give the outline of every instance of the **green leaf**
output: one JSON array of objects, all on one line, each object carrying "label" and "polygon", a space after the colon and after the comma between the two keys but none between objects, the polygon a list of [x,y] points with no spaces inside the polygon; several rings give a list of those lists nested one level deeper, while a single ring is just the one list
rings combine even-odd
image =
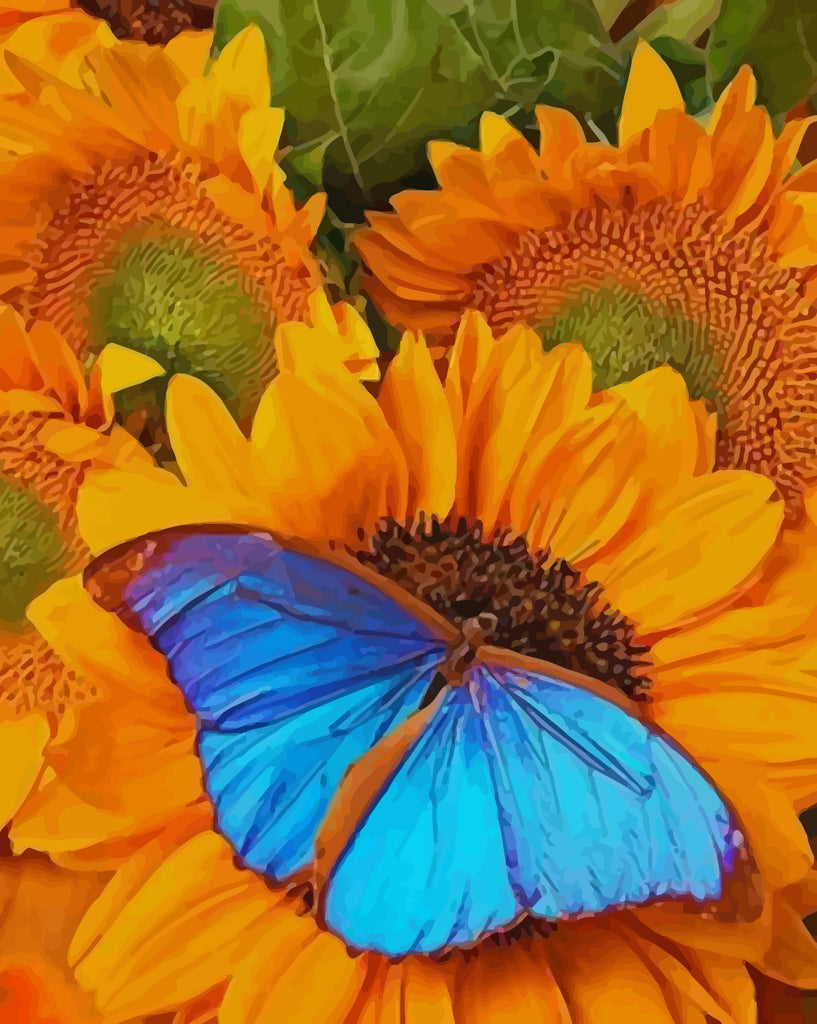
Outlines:
[{"label": "green leaf", "polygon": [[742,64],[751,64],[758,78],[759,101],[767,105],[773,114],[781,114],[817,94],[817,7],[812,0],[724,0],[721,15],[713,28],[708,47],[708,58],[712,79],[721,84],[730,79]]},{"label": "green leaf", "polygon": [[716,22],[722,7],[722,0],[675,0],[675,2],[661,5],[638,26],[638,33],[640,37],[650,41],[659,37],[665,37],[692,44],[708,29]]},{"label": "green leaf", "polygon": [[220,47],[250,21],[260,25],[268,45],[274,104],[284,106],[296,124],[289,137],[288,169],[316,187],[326,177],[338,187],[371,203],[373,190],[405,179],[424,168],[426,141],[443,137],[472,142],[478,117],[484,109],[506,114],[528,111],[538,102],[556,102],[593,117],[602,115],[620,99],[623,69],[620,51],[610,42],[591,0],[276,0],[222,0],[219,6],[216,41]]}]

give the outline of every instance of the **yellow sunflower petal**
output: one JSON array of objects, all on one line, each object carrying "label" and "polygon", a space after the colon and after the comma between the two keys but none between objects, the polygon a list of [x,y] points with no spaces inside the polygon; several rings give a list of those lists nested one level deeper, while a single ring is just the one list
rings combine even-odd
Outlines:
[{"label": "yellow sunflower petal", "polygon": [[785,604],[765,603],[729,611],[694,630],[685,630],[662,639],[652,646],[651,654],[653,665],[651,676],[661,700],[673,700],[698,693],[764,693],[772,701],[776,696],[806,701],[815,694],[812,673],[814,609],[796,605],[790,612]]},{"label": "yellow sunflower petal", "polygon": [[438,965],[419,957],[410,957],[403,962],[402,995],[402,1011],[404,1015],[405,1024],[455,1024],[454,1010],[448,979],[449,975]]},{"label": "yellow sunflower petal", "polygon": [[183,31],[165,44],[164,49],[166,57],[176,63],[184,75],[188,77],[204,74],[213,44],[213,33],[206,31]]},{"label": "yellow sunflower petal", "polygon": [[549,1024],[570,1024],[571,1018],[561,992],[547,964],[547,951],[545,943],[525,941],[503,949],[481,949],[473,962],[466,965],[458,972],[455,995],[455,1018],[458,1024],[477,1024],[484,1019],[500,1024],[531,1024],[538,1021],[545,1021]]},{"label": "yellow sunflower petal", "polygon": [[519,524],[535,547],[550,548],[556,556],[578,561],[592,560],[594,554],[609,543],[627,523],[641,492],[637,475],[642,449],[638,442],[636,418],[621,401],[589,408],[556,440],[549,437],[529,454],[529,466],[525,466],[517,485],[518,504],[514,513],[514,522]]},{"label": "yellow sunflower petal", "polygon": [[[463,460],[476,487],[472,505],[477,515],[487,524],[493,524],[501,514],[511,490],[518,502],[528,474],[535,470],[537,450],[566,430],[585,407],[590,397],[592,368],[584,350],[578,345],[563,345],[546,354],[541,352],[541,341],[534,332],[522,327],[496,343],[503,362],[492,391],[474,413],[487,427],[487,435],[483,441],[475,434],[470,452],[462,451]],[[517,522],[518,528],[524,528],[525,523]],[[469,430],[466,422],[462,432]]]},{"label": "yellow sunflower petal", "polygon": [[224,46],[212,67],[211,76],[217,87],[232,97],[241,98],[253,107],[264,108],[269,107],[270,99],[270,88],[267,61],[266,45],[263,34],[256,25],[250,25],[239,33]]},{"label": "yellow sunflower petal", "polygon": [[457,444],[448,404],[424,339],[420,336],[405,334],[399,352],[389,367],[379,397],[379,403],[406,456],[409,474],[408,505],[406,511],[409,517],[419,511],[444,517],[450,509],[455,491],[457,467]]},{"label": "yellow sunflower petal", "polygon": [[107,445],[107,438],[94,428],[84,425],[56,421],[45,425],[41,433],[41,439],[48,449],[68,461],[83,461],[94,458],[103,454]]},{"label": "yellow sunflower petal", "polygon": [[575,151],[586,145],[584,133],[577,119],[566,110],[539,105],[536,109],[536,118],[540,133],[540,161],[542,168],[549,178],[556,176],[564,177],[566,163]]},{"label": "yellow sunflower petal", "polygon": [[39,368],[32,355],[29,338],[20,314],[10,306],[4,304],[0,306],[0,342],[3,352],[3,363],[0,369],[0,386],[5,390],[16,388],[38,390],[42,388],[44,381]]},{"label": "yellow sunflower petal", "polygon": [[41,858],[13,858],[4,856],[0,865],[0,899],[4,908],[0,920],[0,1003],[4,1024],[44,1024],[58,1021],[62,1024],[104,1024],[104,1019],[93,1004],[92,998],[77,985],[66,962],[65,952],[73,929],[84,910],[99,891],[101,879],[91,871],[79,875],[59,868]]},{"label": "yellow sunflower petal", "polygon": [[6,768],[0,788],[0,822],[4,827],[16,814],[35,783],[43,767],[43,753],[51,733],[47,718],[37,712],[17,718],[0,721],[0,746],[3,750]]},{"label": "yellow sunflower petal", "polygon": [[[15,817],[9,829],[9,838],[15,855],[30,849],[44,851],[53,854],[102,843],[114,838],[133,835],[139,829],[132,815],[108,811],[91,805],[77,797],[53,775],[44,774],[39,789],[31,794]],[[146,824],[157,824],[158,818]]]},{"label": "yellow sunflower petal", "polygon": [[280,369],[306,376],[316,369],[324,374],[333,367],[349,371],[360,381],[379,380],[379,373],[376,362],[378,354],[377,346],[363,316],[348,303],[341,302],[331,306],[322,290],[315,290],[309,297],[307,304],[308,323],[284,323],[275,332],[275,346]]},{"label": "yellow sunflower petal", "polygon": [[252,484],[251,447],[224,405],[212,389],[196,378],[183,374],[176,374],[168,387],[166,412],[168,432],[179,467],[189,485],[216,494],[233,491],[239,494],[247,493]]},{"label": "yellow sunflower petal", "polygon": [[613,388],[610,392],[620,396],[638,416],[643,428],[648,432],[650,464],[648,472],[653,479],[656,492],[666,496],[673,491],[675,483],[693,474],[706,456],[701,450],[701,436],[698,417],[689,396],[683,377],[669,367],[661,367],[641,375],[634,380]]},{"label": "yellow sunflower petal", "polygon": [[783,232],[778,228],[773,238],[776,247],[780,254],[781,267],[791,268],[812,266],[817,258],[817,193],[797,192],[788,192],[779,202],[778,221],[783,222],[783,214],[789,214],[787,229]]},{"label": "yellow sunflower petal", "polygon": [[191,825],[188,819],[171,823],[156,837],[147,842],[128,856],[87,911],[76,929],[71,941],[68,953],[69,964],[73,967],[90,952],[126,907],[131,899],[159,867],[174,845],[182,845],[201,829],[201,821]]},{"label": "yellow sunflower petal", "polygon": [[206,990],[231,973],[232,958],[249,926],[269,911],[270,897],[250,873],[238,871],[234,865],[232,852],[220,837],[205,833],[189,840],[171,855],[149,877],[108,930],[78,964],[75,972],[82,986],[95,990],[98,1002],[105,1012],[120,1020],[172,1007]]},{"label": "yellow sunflower petal", "polygon": [[[761,690],[733,691],[726,687],[718,689],[716,676],[709,692],[699,691],[657,701],[650,709],[651,716],[671,734],[690,745],[695,758],[713,760],[727,738],[729,745],[729,760],[770,764],[777,761],[794,762],[809,758],[817,767],[817,755],[810,744],[817,719],[817,693],[810,693],[799,698],[793,694],[786,699],[785,683],[781,684],[778,695],[784,699],[775,700]],[[769,706],[766,715],[760,710],[765,706]]]},{"label": "yellow sunflower petal", "polygon": [[203,496],[181,485],[177,478],[167,471],[147,467],[137,472],[117,469],[99,470],[88,474],[81,487],[77,504],[77,514],[82,534],[92,552],[99,553],[124,542],[157,530],[194,523],[229,522],[233,515],[229,507],[214,497]]},{"label": "yellow sunflower petal", "polygon": [[619,144],[622,145],[653,124],[659,112],[674,109],[683,111],[685,107],[680,90],[671,71],[666,64],[646,42],[639,40],[635,50],[626,88],[619,125]]},{"label": "yellow sunflower petal", "polygon": [[109,343],[100,355],[96,365],[99,369],[101,389],[108,394],[113,394],[119,391],[145,382],[165,374],[165,369],[154,358],[114,343]]},{"label": "yellow sunflower petal", "polygon": [[[764,477],[739,471],[725,471],[693,479],[660,521],[650,526],[608,564],[600,560],[587,568],[587,573],[604,584],[611,603],[638,622],[643,631],[650,632],[680,625],[735,591],[751,577],[777,537],[783,518],[783,504],[772,500],[775,487]],[[713,574],[707,552],[716,553],[720,571]]]},{"label": "yellow sunflower petal", "polygon": [[350,956],[341,940],[325,932],[314,934],[312,939],[274,973],[270,972],[256,991],[256,996],[240,1018],[232,1010],[223,1016],[225,1023],[240,1019],[245,1024],[262,1024],[274,1014],[280,1014],[282,1019],[312,1024],[320,1024],[327,1020],[345,1020],[357,1000],[367,970],[367,958]]},{"label": "yellow sunflower petal", "polygon": [[789,985],[804,989],[814,989],[817,985],[817,942],[797,911],[788,904],[784,899],[776,901],[774,912],[774,924],[775,938],[758,966],[767,974]]},{"label": "yellow sunflower petal", "polygon": [[[696,977],[686,961],[685,951],[681,954],[660,944],[655,935],[646,928],[635,915],[620,915],[610,926],[622,939],[636,949],[646,965],[653,966],[657,974],[666,980],[665,988],[669,1003],[681,1019],[686,1015],[703,1022],[707,1018],[720,1020],[724,1011],[706,984],[709,979]],[[731,965],[733,971],[741,972],[741,966],[732,961]]]},{"label": "yellow sunflower petal", "polygon": [[494,341],[493,335],[483,316],[476,312],[466,312],[460,323],[451,356],[445,384],[445,393],[450,406],[455,430],[459,433],[465,413],[470,407],[475,407],[488,384],[486,374]]},{"label": "yellow sunflower petal", "polygon": [[294,374],[282,373],[267,390],[253,421],[252,442],[258,451],[265,477],[259,484],[267,489],[271,519],[282,532],[310,539],[351,537],[359,526],[377,521],[381,516],[400,514],[406,503],[408,476],[405,457],[377,404],[353,378],[344,379],[326,374],[307,382]]},{"label": "yellow sunflower petal", "polygon": [[751,68],[744,65],[720,95],[712,111],[707,126],[708,134],[713,135],[726,124],[730,123],[748,113],[754,105],[757,95],[757,83]]},{"label": "yellow sunflower petal", "polygon": [[[212,65],[206,77],[191,80],[180,93],[176,102],[183,139],[194,150],[210,149],[222,156],[228,155],[233,145],[238,151],[238,127],[236,115],[239,111],[270,106],[270,90],[265,43],[262,34],[256,25],[251,25],[238,34],[226,45]],[[233,115],[228,122],[225,118],[226,111]]]},{"label": "yellow sunflower petal", "polygon": [[713,201],[724,208],[724,217],[731,222],[746,212],[759,197],[770,175],[774,156],[774,136],[770,119],[766,112],[755,107],[734,123],[722,123],[711,137],[712,175],[707,190]]},{"label": "yellow sunflower petal", "polygon": [[219,1024],[258,1024],[267,1018],[259,1016],[267,1005],[269,986],[274,983],[274,978],[304,950],[317,937],[314,922],[297,915],[289,909],[273,909],[265,926],[252,932],[249,937],[253,939],[236,959],[236,964],[219,1012]]},{"label": "yellow sunflower petal", "polygon": [[557,982],[564,995],[573,1024],[618,1024],[623,1019],[649,1021],[653,1024],[675,1024],[675,1019],[653,970],[644,961],[632,944],[613,931],[605,921],[593,922],[575,922],[572,928],[558,929],[549,939],[549,955]]},{"label": "yellow sunflower petal", "polygon": [[692,971],[700,978],[703,986],[717,1003],[717,1012],[708,1016],[708,1020],[726,1020],[727,1024],[757,1024],[757,1005],[755,988],[749,971],[733,958],[710,953],[702,956],[693,950],[685,950],[683,954]]},{"label": "yellow sunflower petal", "polygon": [[239,128],[239,145],[241,154],[252,175],[254,184],[259,194],[263,194],[272,176],[281,173],[275,161],[275,154],[284,123],[284,111],[277,108],[264,107],[248,111],[242,119]]}]

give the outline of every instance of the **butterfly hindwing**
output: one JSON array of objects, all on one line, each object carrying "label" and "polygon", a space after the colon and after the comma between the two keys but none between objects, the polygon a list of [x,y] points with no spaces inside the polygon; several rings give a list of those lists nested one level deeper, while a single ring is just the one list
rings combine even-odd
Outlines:
[{"label": "butterfly hindwing", "polygon": [[445,694],[426,732],[414,743],[357,826],[330,873],[323,904],[326,923],[354,947],[378,950],[391,956],[437,952],[446,947],[476,942],[487,931],[508,927],[525,914],[553,920],[672,896],[717,901],[738,844],[729,813],[713,788],[678,749],[611,701],[549,676],[476,663],[461,686]]},{"label": "butterfly hindwing", "polygon": [[505,844],[492,784],[483,718],[472,710],[466,688],[448,689],[431,723],[416,741],[330,875],[324,910],[327,924],[352,946],[398,956],[411,952],[429,953],[451,945],[471,943],[476,936],[505,924],[517,914],[517,902],[507,873]]},{"label": "butterfly hindwing", "polygon": [[[137,559],[132,551],[108,556],[90,573],[89,586],[114,610],[147,635],[168,660],[171,674],[199,721],[199,748],[207,791],[213,800],[218,826],[247,865],[279,879],[291,875],[312,861],[315,834],[331,797],[349,765],[419,706],[446,646],[432,630],[368,582],[334,563],[285,547],[265,533],[210,530],[170,531],[142,540]],[[121,564],[136,564],[136,571],[122,572]]]}]

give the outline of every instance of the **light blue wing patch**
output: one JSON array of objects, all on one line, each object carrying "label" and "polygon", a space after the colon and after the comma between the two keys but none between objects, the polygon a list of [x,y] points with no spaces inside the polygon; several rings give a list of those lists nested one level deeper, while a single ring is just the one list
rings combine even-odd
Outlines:
[{"label": "light blue wing patch", "polygon": [[712,786],[669,741],[648,729],[641,721],[593,693],[545,676],[482,666],[475,671],[472,684],[483,689],[490,720],[495,786],[511,856],[510,875],[520,897],[534,915],[549,918],[600,912],[611,907],[643,903],[660,896],[687,896],[700,901],[721,897],[723,871],[735,845],[730,814]]},{"label": "light blue wing patch", "polygon": [[470,694],[464,689],[449,690],[427,731],[418,739],[333,870],[323,910],[327,924],[353,948],[373,949],[392,957],[411,952],[430,953],[452,945],[462,944],[513,919],[519,909],[508,876],[504,840],[491,779],[484,718],[471,707]]},{"label": "light blue wing patch", "polygon": [[685,896],[703,902],[721,897],[724,873],[730,870],[740,838],[719,795],[677,748],[616,705],[592,693],[544,675],[479,664],[470,671],[464,686],[448,693],[426,733],[417,740],[347,844],[330,877],[324,905],[326,924],[355,948],[377,950],[392,956],[431,952],[476,941],[487,932],[509,926],[525,913],[552,920],[659,899]]},{"label": "light blue wing patch", "polygon": [[383,736],[419,706],[438,662],[436,655],[422,661],[383,670],[368,677],[368,685],[344,691],[328,699],[265,725],[238,731],[220,731],[206,726],[199,735],[199,751],[205,769],[207,790],[214,799],[217,824],[247,866],[280,880],[298,871],[313,859],[315,833],[347,768]]}]

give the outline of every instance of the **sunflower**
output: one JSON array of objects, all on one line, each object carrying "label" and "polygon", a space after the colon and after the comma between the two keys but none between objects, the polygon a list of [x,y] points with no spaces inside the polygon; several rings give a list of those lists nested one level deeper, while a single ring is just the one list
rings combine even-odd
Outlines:
[{"label": "sunflower", "polygon": [[[162,48],[115,40],[105,25],[97,28],[101,41],[82,56],[81,74],[61,74],[41,62],[31,39],[7,43],[5,60],[25,92],[0,98],[0,295],[27,316],[52,322],[83,362],[112,342],[152,356],[166,368],[196,374],[210,383],[241,419],[251,410],[279,367],[272,336],[277,319],[300,320],[321,275],[309,248],[324,207],[321,195],[297,209],[274,157],[285,114],[269,106],[270,90],[265,47],[260,31],[251,26],[231,41],[208,67],[213,33],[184,33]],[[148,428],[164,384],[155,382],[122,398],[121,416],[135,435]]]},{"label": "sunflower", "polygon": [[[800,919],[814,858],[796,815],[816,798],[814,687],[809,673],[817,613],[811,594],[809,556],[817,546],[817,527],[782,531],[783,509],[771,481],[745,470],[715,470],[714,421],[671,368],[661,368],[607,391],[593,394],[591,360],[579,345],[563,345],[546,354],[535,331],[518,326],[496,339],[478,313],[464,317],[442,384],[423,339],[406,334],[375,399],[351,374],[318,366],[305,373],[284,369],[265,392],[247,438],[214,392],[195,378],[178,374],[169,385],[167,421],[183,480],[146,462],[93,469],[83,483],[77,510],[83,537],[94,554],[157,529],[201,523],[248,523],[347,553],[456,621],[463,597],[498,602],[496,643],[608,682],[633,698],[633,712],[664,730],[709,774],[739,814],[767,896],[758,922],[728,924],[667,906],[615,912],[558,926],[550,935],[524,934],[507,947],[488,941],[441,964],[413,955],[395,965],[371,952],[351,958],[340,940],[300,914],[291,894],[236,864],[232,849],[216,829],[200,793],[180,793],[171,826],[155,829],[128,859],[125,840],[87,850],[87,836],[47,835],[57,816],[40,815],[37,845],[75,850],[74,863],[98,864],[108,854],[121,864],[113,882],[80,925],[70,951],[80,981],[115,1020],[167,1009],[227,982],[220,1022],[249,1024],[274,1018],[307,1021],[399,1019],[467,1024],[484,1019],[585,1021],[654,1020],[750,1019],[754,1002],[746,962],[794,984],[817,984],[815,947]],[[54,585],[29,612],[57,649],[76,663],[122,657],[113,645],[129,633],[120,620],[101,610],[76,578]],[[483,560],[494,565],[494,579],[522,579],[551,628],[531,631],[502,600],[502,586],[477,594]],[[298,350],[329,327],[281,326],[276,344]],[[138,651],[140,678],[147,664],[144,637],[131,632],[128,651]],[[133,777],[152,769],[153,751],[128,761]],[[121,742],[111,727],[94,749]],[[180,728],[192,733],[191,715],[179,708]],[[152,693],[170,684],[158,668]]]},{"label": "sunflower", "polygon": [[66,573],[81,567],[89,553],[76,524],[76,502],[81,482],[90,465],[97,460],[112,465],[146,457],[144,451],[120,428],[111,428],[113,391],[151,377],[162,368],[146,357],[111,345],[90,374],[85,374],[65,342],[49,324],[37,323],[27,332],[19,315],[8,306],[0,306],[0,347],[4,353],[0,377],[0,737],[8,759],[0,785],[0,829],[13,817],[43,776],[50,742],[69,728],[80,708],[91,705],[101,696],[97,683],[68,666],[26,616],[27,605]]},{"label": "sunflower", "polygon": [[537,151],[502,117],[483,115],[478,152],[444,142],[431,143],[428,153],[441,187],[431,192],[407,191],[393,199],[394,214],[372,213],[356,244],[374,277],[369,286],[376,302],[397,325],[449,338],[464,309],[481,309],[493,327],[522,321],[537,328],[547,346],[579,338],[592,356],[596,387],[609,387],[665,363],[682,371],[692,397],[706,399],[719,414],[718,466],[758,470],[771,477],[796,509],[806,486],[817,479],[817,413],[811,396],[817,368],[817,165],[790,174],[808,121],[791,122],[776,139],[767,112],[755,106],[756,82],[744,67],[722,94],[704,126],[687,112],[670,69],[644,42],[634,54],[619,124],[619,146],[586,142],[580,125],[567,111],[543,106],[536,113],[541,142]]}]

